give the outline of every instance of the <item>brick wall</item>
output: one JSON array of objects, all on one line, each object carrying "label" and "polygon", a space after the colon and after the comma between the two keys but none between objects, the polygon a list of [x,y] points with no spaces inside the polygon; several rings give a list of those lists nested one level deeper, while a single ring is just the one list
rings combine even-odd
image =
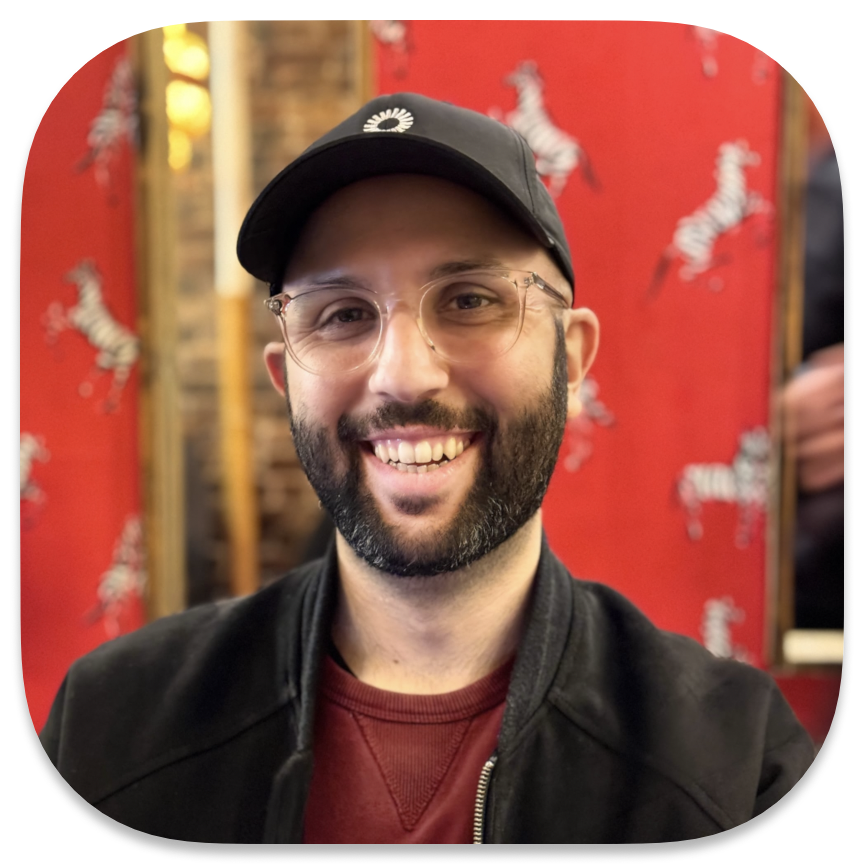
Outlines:
[{"label": "brick wall", "polygon": [[[221,503],[215,298],[213,290],[213,227],[211,142],[208,136],[195,140],[192,163],[184,172],[174,175],[178,231],[178,277],[179,367],[187,465],[186,474],[189,604],[227,595],[227,547]],[[355,22],[338,21],[278,21],[247,24],[253,134],[254,190],[256,194],[288,163],[317,138],[354,111],[361,105]],[[261,285],[251,300],[250,364],[252,369],[255,465],[261,530],[260,551],[262,585],[299,562],[309,538],[323,516],[315,496],[296,460],[283,401],[272,388],[260,357],[265,342],[280,338],[275,322],[263,304],[267,290]],[[207,38],[206,24],[189,24],[189,28]]]}]

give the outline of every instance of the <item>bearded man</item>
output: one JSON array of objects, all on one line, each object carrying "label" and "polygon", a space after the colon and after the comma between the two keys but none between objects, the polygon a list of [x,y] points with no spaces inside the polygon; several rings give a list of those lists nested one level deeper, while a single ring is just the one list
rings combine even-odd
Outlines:
[{"label": "bearded man", "polygon": [[692,640],[659,631],[617,592],[572,578],[545,543],[540,511],[568,418],[580,412],[579,387],[597,352],[599,327],[592,311],[574,307],[573,268],[563,226],[523,140],[506,126],[473,112],[412,94],[378,97],[318,141],[269,184],[249,210],[237,251],[245,267],[268,284],[283,340],[266,346],[265,359],[274,386],[285,396],[298,457],[337,530],[329,553],[255,595],[164,619],[95,651],[70,669],[43,734],[45,748],[67,781],[100,811],[143,832],[209,842],[344,843],[607,843],[682,840],[720,832],[762,813],[790,789],[812,761],[814,748],[769,676],[743,664],[715,658]]}]

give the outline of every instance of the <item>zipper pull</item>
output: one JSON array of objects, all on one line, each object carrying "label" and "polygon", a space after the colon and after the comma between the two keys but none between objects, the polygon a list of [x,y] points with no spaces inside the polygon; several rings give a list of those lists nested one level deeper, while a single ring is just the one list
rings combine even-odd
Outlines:
[{"label": "zipper pull", "polygon": [[496,750],[485,763],[481,771],[475,802],[473,844],[483,844],[484,827],[486,804],[491,775],[497,761],[498,756]]}]

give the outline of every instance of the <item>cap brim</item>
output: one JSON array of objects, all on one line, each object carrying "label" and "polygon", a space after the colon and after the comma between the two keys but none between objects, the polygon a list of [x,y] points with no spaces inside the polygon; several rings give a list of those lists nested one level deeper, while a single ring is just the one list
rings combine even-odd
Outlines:
[{"label": "cap brim", "polygon": [[367,133],[349,137],[315,149],[300,157],[274,178],[261,194],[246,216],[238,236],[237,255],[245,269],[264,282],[281,284],[285,268],[305,224],[312,212],[336,191],[354,182],[376,176],[401,173],[422,174],[446,179],[473,190],[503,210],[547,248],[553,249],[553,255],[572,284],[573,276],[568,262],[561,260],[553,241],[527,206],[500,180],[483,166],[454,149],[415,135],[407,136],[391,133]]}]

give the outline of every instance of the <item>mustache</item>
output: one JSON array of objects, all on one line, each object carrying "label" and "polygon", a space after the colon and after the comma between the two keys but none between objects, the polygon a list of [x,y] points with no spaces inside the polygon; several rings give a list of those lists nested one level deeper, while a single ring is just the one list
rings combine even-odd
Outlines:
[{"label": "mustache", "polygon": [[379,432],[385,431],[397,426],[420,425],[440,428],[444,432],[456,428],[469,429],[492,434],[497,425],[494,415],[481,407],[473,407],[457,410],[430,399],[417,403],[407,403],[393,402],[386,403],[368,414],[358,417],[342,415],[337,423],[337,436],[340,441],[346,443],[364,440]]}]

